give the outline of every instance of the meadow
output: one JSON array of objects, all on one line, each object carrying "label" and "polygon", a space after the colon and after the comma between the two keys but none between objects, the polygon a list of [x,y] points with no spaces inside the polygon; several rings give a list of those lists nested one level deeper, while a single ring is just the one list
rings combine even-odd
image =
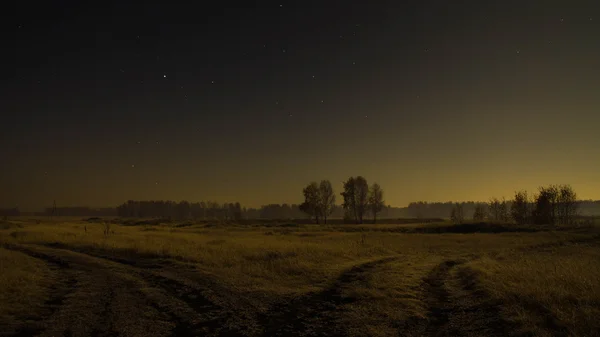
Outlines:
[{"label": "meadow", "polygon": [[254,221],[241,224],[203,221],[169,222],[154,220],[14,217],[0,223],[0,334],[8,336],[29,335],[112,335],[133,336],[150,335],[278,336],[487,336],[600,336],[600,229],[597,224],[564,228],[523,227],[507,224],[488,224],[412,223],[365,225],[319,225]]}]

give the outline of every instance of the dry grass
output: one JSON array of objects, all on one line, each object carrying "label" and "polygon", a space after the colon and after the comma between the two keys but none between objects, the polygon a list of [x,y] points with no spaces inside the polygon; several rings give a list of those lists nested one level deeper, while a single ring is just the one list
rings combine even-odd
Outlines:
[{"label": "dry grass", "polygon": [[31,314],[31,310],[37,308],[50,297],[48,285],[52,283],[56,276],[54,271],[50,270],[46,264],[39,260],[22,253],[6,249],[0,247],[0,322],[6,322],[17,321],[21,318]]},{"label": "dry grass", "polygon": [[[103,224],[71,219],[37,223],[37,219],[23,219],[0,231],[0,243],[53,245],[86,252],[110,254],[125,258],[165,259],[188,264],[213,275],[224,285],[239,292],[254,294],[267,304],[283,297],[299,297],[323,291],[337,284],[340,295],[351,301],[341,304],[335,319],[351,335],[391,336],[396,334],[403,321],[427,317],[427,308],[422,299],[422,279],[438,264],[449,259],[461,259],[471,261],[463,266],[474,275],[479,286],[507,304],[503,313],[529,331],[542,335],[550,330],[540,318],[540,308],[548,309],[572,336],[590,336],[594,329],[600,329],[594,318],[599,315],[600,292],[600,255],[598,246],[552,246],[551,243],[588,238],[590,233],[551,232],[483,234],[417,234],[395,233],[393,228],[407,225],[376,225],[382,231],[356,232],[339,231],[336,227],[320,227],[309,225],[291,225],[286,227],[186,225],[112,226],[113,234],[103,235]],[[44,279],[50,277],[51,271],[41,262],[20,253],[2,250],[0,257],[0,315],[13,315],[8,308],[22,308],[45,298]],[[360,275],[339,283],[345,272],[354,266],[392,256],[393,260],[373,266]],[[525,248],[540,245],[552,248],[534,250]]]},{"label": "dry grass", "polygon": [[472,268],[474,276],[485,290],[493,297],[502,301],[505,315],[523,327],[524,332],[532,333],[537,336],[553,336],[559,331],[570,336],[596,336],[600,334],[600,323],[597,318],[600,317],[600,247],[597,242],[563,246],[559,245],[525,251],[517,251],[486,257],[471,263],[466,268]]}]

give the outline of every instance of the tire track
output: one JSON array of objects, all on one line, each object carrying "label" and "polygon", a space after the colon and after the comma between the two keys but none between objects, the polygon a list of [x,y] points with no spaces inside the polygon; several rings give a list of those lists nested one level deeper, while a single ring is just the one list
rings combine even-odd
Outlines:
[{"label": "tire track", "polygon": [[368,273],[378,266],[396,260],[398,257],[388,257],[357,265],[343,272],[330,287],[320,292],[305,297],[290,299],[277,304],[262,317],[262,324],[265,328],[262,336],[342,336],[346,334],[341,327],[336,324],[336,315],[340,315],[340,307],[354,301],[354,298],[343,297],[342,291],[345,286],[353,282],[365,280]]},{"label": "tire track", "polygon": [[166,277],[138,271],[126,266],[75,252],[38,246],[12,246],[8,249],[15,249],[47,262],[59,265],[61,273],[72,274],[76,280],[77,288],[72,283],[66,287],[70,296],[63,296],[53,301],[57,308],[42,319],[37,330],[28,329],[14,335],[30,335],[39,334],[43,336],[69,335],[74,336],[199,336],[237,335],[234,331],[225,328],[228,317],[220,306],[216,305],[204,297],[201,292],[189,285]]},{"label": "tire track", "polygon": [[[219,285],[211,276],[200,273],[196,270],[192,271],[185,267],[179,267],[175,268],[169,263],[141,258],[134,260],[112,255],[105,252],[93,250],[89,251],[63,246],[51,245],[65,251],[74,252],[105,261],[112,264],[117,264],[126,269],[128,273],[133,275],[144,282],[146,287],[150,286],[159,289],[172,298],[182,302],[196,313],[193,319],[188,319],[183,321],[178,317],[173,316],[172,320],[176,321],[176,336],[196,336],[200,331],[203,336],[235,336],[248,335],[242,332],[253,330],[252,324],[244,324],[243,320],[248,321],[249,317],[244,317],[229,308],[244,306],[253,306],[238,294],[231,294],[225,298],[217,298],[217,293],[222,296],[232,291]],[[170,312],[163,306],[162,312],[166,310],[172,316]],[[224,301],[229,303],[215,303]],[[241,311],[247,315],[248,311]]]},{"label": "tire track", "polygon": [[424,335],[431,336],[440,336],[440,333],[449,322],[451,313],[453,309],[450,303],[450,294],[445,284],[446,280],[449,276],[450,269],[459,264],[455,261],[445,261],[434,268],[427,276],[424,280],[426,294],[425,301],[428,307],[427,328]]},{"label": "tire track", "polygon": [[515,326],[502,319],[499,308],[501,304],[492,300],[488,294],[475,287],[475,275],[467,268],[456,268],[467,261],[447,260],[436,266],[423,280],[424,295],[423,300],[427,306],[428,314],[427,318],[417,330],[419,336],[504,336],[509,335],[515,330]]}]

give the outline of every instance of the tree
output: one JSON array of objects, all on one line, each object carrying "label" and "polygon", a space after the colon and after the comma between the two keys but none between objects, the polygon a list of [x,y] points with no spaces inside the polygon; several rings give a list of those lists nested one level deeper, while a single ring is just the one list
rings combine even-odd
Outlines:
[{"label": "tree", "polygon": [[536,224],[545,225],[556,225],[559,192],[557,186],[552,185],[548,187],[540,187],[539,192],[535,198],[534,205],[534,220]]},{"label": "tree", "polygon": [[501,216],[501,212],[500,207],[501,209],[501,204],[499,200],[495,197],[489,200],[489,219],[493,221],[499,221]]},{"label": "tree", "polygon": [[464,216],[462,204],[459,203],[455,203],[455,204],[451,211],[451,217],[450,215],[451,221],[455,224],[459,224],[463,223],[464,220]]},{"label": "tree", "polygon": [[573,224],[578,212],[577,194],[576,194],[570,185],[559,185],[558,202],[558,219],[560,223],[565,225],[569,225]]},{"label": "tree", "polygon": [[503,197],[502,201],[499,206],[499,217],[502,222],[508,222],[510,218],[509,215],[508,203],[506,201],[504,197]]},{"label": "tree", "polygon": [[530,204],[527,193],[526,191],[521,191],[519,192],[515,192],[514,200],[513,200],[510,213],[512,218],[517,224],[522,225],[526,224],[529,220],[530,216],[530,211],[529,206]]},{"label": "tree", "polygon": [[370,212],[373,214],[374,222],[376,224],[377,214],[381,212],[385,205],[383,198],[383,191],[380,185],[376,183],[373,183],[369,191],[368,203]]},{"label": "tree", "polygon": [[354,181],[355,185],[355,204],[357,217],[360,224],[362,224],[364,215],[368,212],[368,205],[369,187],[366,179],[361,176],[357,176]]},{"label": "tree", "polygon": [[487,212],[484,204],[477,204],[475,207],[475,209],[473,215],[473,220],[477,222],[483,222],[487,216]]},{"label": "tree", "polygon": [[344,201],[342,205],[346,212],[346,216],[353,215],[356,223],[363,223],[363,218],[368,209],[369,186],[365,178],[361,176],[357,176],[356,178],[350,177],[344,184],[344,192],[340,193],[344,197]]},{"label": "tree", "polygon": [[320,196],[319,185],[315,182],[310,182],[303,190],[305,201],[300,205],[300,209],[304,212],[310,216],[315,218],[316,223],[319,224],[320,215],[321,211],[321,200]]},{"label": "tree", "polygon": [[331,182],[328,180],[322,180],[319,186],[319,195],[320,201],[319,210],[321,211],[321,215],[325,224],[327,223],[327,217],[333,212],[335,204],[335,196]]},{"label": "tree", "polygon": [[238,221],[242,219],[242,208],[239,202],[236,202],[234,205],[234,211],[233,216],[236,221]]},{"label": "tree", "polygon": [[353,218],[355,222],[358,222],[357,212],[356,211],[355,188],[355,181],[354,177],[350,177],[347,181],[344,182],[343,187],[344,191],[341,193],[343,200],[342,206],[345,211],[345,218]]}]

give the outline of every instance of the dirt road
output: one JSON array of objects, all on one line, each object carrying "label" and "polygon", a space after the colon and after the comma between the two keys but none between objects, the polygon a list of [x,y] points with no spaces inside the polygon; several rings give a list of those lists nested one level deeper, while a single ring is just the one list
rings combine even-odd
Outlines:
[{"label": "dirt road", "polygon": [[228,319],[232,314],[223,304],[228,298],[209,298],[218,287],[206,277],[183,270],[174,271],[155,265],[133,265],[108,259],[62,249],[28,245],[7,247],[40,259],[59,271],[60,278],[54,286],[52,297],[39,312],[41,316],[33,317],[21,326],[12,326],[2,333],[11,336],[214,336],[224,335],[231,336],[242,335],[250,329],[244,327],[228,326]]},{"label": "dirt road", "polygon": [[[60,278],[55,281],[52,298],[27,321],[9,327],[2,332],[7,336],[343,336],[348,333],[336,323],[337,308],[348,304],[340,294],[343,287],[364,277],[380,266],[398,259],[398,257],[389,257],[357,265],[343,272],[333,284],[322,291],[299,298],[283,299],[266,311],[260,312],[251,301],[222,287],[210,276],[197,271],[150,260],[130,260],[86,252],[77,252],[58,247],[30,245],[15,245],[5,247],[19,251],[41,260],[59,271]],[[469,275],[460,274],[455,268],[464,262],[448,260],[435,267],[422,281],[423,301],[427,307],[428,318],[398,323],[398,336],[505,336],[512,327],[500,319],[496,305],[469,286]]]}]

